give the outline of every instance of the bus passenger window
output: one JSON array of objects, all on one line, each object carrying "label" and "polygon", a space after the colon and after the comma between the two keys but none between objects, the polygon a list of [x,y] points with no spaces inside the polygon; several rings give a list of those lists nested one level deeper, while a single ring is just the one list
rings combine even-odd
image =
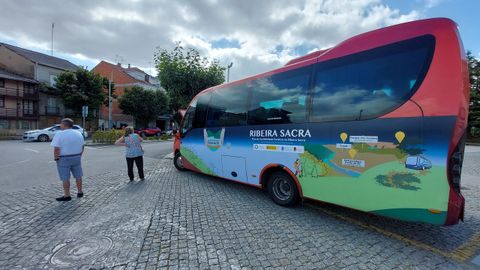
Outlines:
[{"label": "bus passenger window", "polygon": [[194,119],[193,120],[193,128],[201,128],[205,127],[205,124],[207,113],[208,108],[211,96],[211,92],[207,92],[199,95],[197,101]]},{"label": "bus passenger window", "polygon": [[185,114],[182,124],[181,130],[181,134],[185,134],[193,128],[193,120],[195,116],[195,113],[197,100],[193,100],[195,101],[192,101],[188,109]]},{"label": "bus passenger window", "polygon": [[418,88],[418,84],[422,82],[432,58],[435,41],[433,36],[427,35],[373,49],[369,51],[351,55],[317,64],[313,94],[314,94],[311,121],[359,120],[375,118],[388,112],[403,104]]},{"label": "bus passenger window", "polygon": [[248,95],[248,88],[244,87],[244,85],[235,86],[226,88],[221,88],[214,91],[208,108],[206,126],[211,127],[238,126],[246,125],[246,111]]},{"label": "bus passenger window", "polygon": [[307,121],[307,106],[308,86],[310,74],[310,67],[306,67],[281,73],[268,77],[258,79],[254,81],[252,91],[252,99],[249,107],[248,118],[249,124],[273,124],[296,123],[302,123]]}]

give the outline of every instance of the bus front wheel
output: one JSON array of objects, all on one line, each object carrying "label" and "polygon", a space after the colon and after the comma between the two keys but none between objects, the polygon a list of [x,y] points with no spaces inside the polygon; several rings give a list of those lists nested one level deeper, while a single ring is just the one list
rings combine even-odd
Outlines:
[{"label": "bus front wheel", "polygon": [[299,196],[298,188],[292,178],[286,173],[281,171],[278,171],[271,174],[268,179],[268,183],[267,188],[268,188],[268,192],[273,201],[278,204],[282,206],[293,206],[298,202]]},{"label": "bus front wheel", "polygon": [[183,165],[183,158],[180,153],[181,152],[176,152],[174,156],[174,166],[175,166],[177,170],[181,171],[185,171],[186,170],[184,166]]}]

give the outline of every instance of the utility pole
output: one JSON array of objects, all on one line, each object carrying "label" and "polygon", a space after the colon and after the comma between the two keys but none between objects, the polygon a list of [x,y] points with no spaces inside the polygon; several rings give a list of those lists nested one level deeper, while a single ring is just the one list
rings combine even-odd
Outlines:
[{"label": "utility pole", "polygon": [[108,113],[108,129],[111,129],[112,127],[112,104],[111,89],[113,78],[113,72],[112,70],[111,75],[109,81],[109,89],[108,98],[109,102]]},{"label": "utility pole", "polygon": [[53,57],[53,42],[54,26],[54,22],[52,22],[51,33],[51,54]]},{"label": "utility pole", "polygon": [[233,62],[231,62],[227,67],[227,84],[229,81],[230,69],[233,65]]}]

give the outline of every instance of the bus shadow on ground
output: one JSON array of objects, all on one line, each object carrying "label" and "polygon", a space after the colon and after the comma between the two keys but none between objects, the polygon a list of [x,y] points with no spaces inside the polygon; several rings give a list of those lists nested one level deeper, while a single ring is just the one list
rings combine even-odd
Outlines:
[{"label": "bus shadow on ground", "polygon": [[[334,217],[348,223],[370,230],[388,237],[403,241],[411,245],[434,252],[443,256],[452,258],[458,261],[464,261],[473,257],[477,252],[480,246],[480,220],[473,206],[467,207],[464,221],[452,226],[444,226],[422,223],[401,221],[335,205],[316,201],[307,200],[305,206]],[[465,189],[464,196],[468,199],[472,198],[474,193]]]},{"label": "bus shadow on ground", "polygon": [[[455,259],[458,261],[464,261],[472,257],[477,250],[476,248],[479,244],[480,220],[475,209],[475,205],[467,205],[464,222],[451,226],[442,226],[423,223],[419,223],[402,221],[376,215],[327,203],[305,199],[301,204],[296,206],[294,210],[302,212],[301,208],[312,209],[319,214],[327,215],[346,223],[367,229],[391,238],[406,242],[419,248],[426,249],[435,253]],[[266,192],[256,187],[246,185],[212,176],[200,174],[193,172],[187,172],[192,176],[196,176],[195,180],[205,181],[205,184],[214,185],[227,192],[233,192],[232,189],[253,200],[263,200],[259,205],[267,203],[275,204],[268,197]],[[467,200],[473,203],[474,193],[475,191],[471,189],[464,189],[463,194]]]}]

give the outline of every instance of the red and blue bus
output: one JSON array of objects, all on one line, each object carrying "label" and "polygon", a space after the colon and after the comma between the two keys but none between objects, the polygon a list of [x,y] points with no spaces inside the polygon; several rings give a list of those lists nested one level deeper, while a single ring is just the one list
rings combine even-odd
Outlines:
[{"label": "red and blue bus", "polygon": [[468,66],[456,24],[449,19],[436,18],[405,23],[372,31],[350,38],[327,50],[319,51],[291,61],[281,68],[252,77],[206,89],[192,100],[184,116],[174,144],[174,165],[181,170],[186,169],[266,189],[275,203],[286,206],[292,205],[305,198],[321,201],[401,220],[446,225],[452,225],[463,219],[464,201],[460,188],[460,180],[467,122],[469,98]]}]

